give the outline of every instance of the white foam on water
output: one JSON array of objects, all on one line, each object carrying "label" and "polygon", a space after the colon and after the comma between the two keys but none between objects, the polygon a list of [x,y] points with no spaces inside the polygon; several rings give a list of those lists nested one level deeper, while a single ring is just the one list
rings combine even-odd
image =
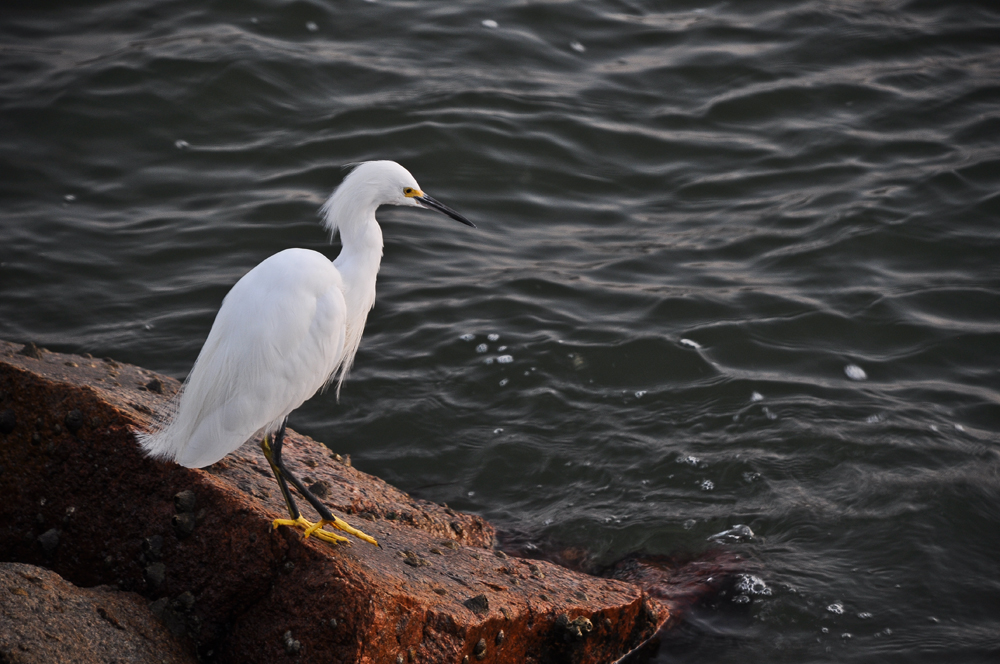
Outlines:
[{"label": "white foam on water", "polygon": [[682,338],[679,343],[690,347],[696,349],[701,349],[701,345],[694,341],[686,338]]},{"label": "white foam on water", "polygon": [[738,574],[735,590],[745,595],[768,596],[772,595],[772,590],[760,577],[750,574]]},{"label": "white foam on water", "polygon": [[498,382],[501,387],[507,385],[509,381],[507,378],[505,378]]},{"label": "white foam on water", "polygon": [[502,355],[497,358],[497,362],[501,364],[507,364],[513,362],[513,357],[510,355]]},{"label": "white foam on water", "polygon": [[499,27],[497,21],[490,19],[486,19],[482,21],[482,25],[487,28],[494,29]]},{"label": "white foam on water", "polygon": [[483,343],[484,344],[479,344],[475,349],[477,353],[483,353],[487,352],[488,348],[487,344]]},{"label": "white foam on water", "polygon": [[574,41],[570,43],[570,47],[575,51],[582,53],[586,51],[586,47],[582,43],[578,41]]},{"label": "white foam on water", "polygon": [[840,603],[834,603],[827,606],[826,609],[827,611],[836,615],[842,615],[844,612],[844,606]]},{"label": "white foam on water", "polygon": [[700,486],[701,490],[706,491],[712,491],[715,487],[714,483],[710,480],[703,480]]},{"label": "white foam on water", "polygon": [[852,380],[862,381],[867,379],[867,374],[862,368],[854,364],[849,364],[844,367],[845,374]]},{"label": "white foam on water", "polygon": [[756,391],[755,391],[751,393],[750,401],[753,402],[757,402],[762,401],[764,400],[764,396],[760,393]]},{"label": "white foam on water", "polygon": [[460,339],[467,342],[470,341],[474,340],[475,336],[474,334],[468,333],[460,336]]},{"label": "white foam on water", "polygon": [[319,27],[318,26],[315,22],[311,21],[310,21],[306,23],[306,27],[310,32],[314,32],[318,31]]},{"label": "white foam on water", "polygon": [[752,530],[747,526],[743,524],[736,524],[729,529],[715,534],[707,538],[710,541],[717,541],[721,542],[726,541],[730,542],[747,541],[752,540],[755,536]]},{"label": "white foam on water", "polygon": [[489,341],[493,342],[498,341],[500,337],[499,334],[495,333],[489,333],[487,337]]}]

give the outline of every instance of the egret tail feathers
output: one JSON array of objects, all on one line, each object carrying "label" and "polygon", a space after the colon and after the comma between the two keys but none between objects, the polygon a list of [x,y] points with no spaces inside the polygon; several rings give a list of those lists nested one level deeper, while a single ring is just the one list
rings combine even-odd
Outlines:
[{"label": "egret tail feathers", "polygon": [[182,391],[158,417],[148,432],[137,432],[137,441],[148,456],[167,461],[174,461],[183,466],[191,468],[201,468],[215,463],[256,435],[276,429],[280,422],[260,423],[257,417],[249,417],[243,408],[218,408],[207,414],[201,412],[195,399],[181,400]]},{"label": "egret tail feathers", "polygon": [[174,440],[175,436],[171,435],[170,426],[174,419],[178,408],[180,394],[176,394],[164,409],[156,414],[149,430],[136,432],[136,440],[146,455],[159,460],[174,460],[176,453]]}]

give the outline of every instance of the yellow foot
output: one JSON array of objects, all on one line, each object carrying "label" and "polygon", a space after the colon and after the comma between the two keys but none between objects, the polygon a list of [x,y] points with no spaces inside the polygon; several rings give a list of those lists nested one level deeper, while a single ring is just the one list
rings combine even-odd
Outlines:
[{"label": "yellow foot", "polygon": [[280,526],[298,527],[304,529],[304,537],[307,538],[311,535],[315,534],[320,540],[331,542],[351,542],[346,538],[335,534],[328,531],[322,530],[323,519],[316,523],[312,523],[300,516],[297,520],[285,519],[275,519],[272,526],[276,529]]},{"label": "yellow foot", "polygon": [[344,521],[336,517],[333,522],[322,519],[315,523],[309,521],[300,516],[296,520],[286,519],[277,519],[273,521],[273,527],[285,526],[302,528],[304,532],[304,539],[314,535],[321,540],[329,542],[346,542],[350,544],[350,540],[323,529],[324,525],[329,524],[378,547],[377,541],[366,534],[352,527]]}]

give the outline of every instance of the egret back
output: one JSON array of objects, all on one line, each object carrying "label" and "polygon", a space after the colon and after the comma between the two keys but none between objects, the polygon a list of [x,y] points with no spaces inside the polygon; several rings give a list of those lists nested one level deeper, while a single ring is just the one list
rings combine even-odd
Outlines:
[{"label": "egret back", "polygon": [[151,456],[172,459],[186,467],[201,467],[215,463],[257,433],[276,430],[290,413],[328,383],[345,359],[344,354],[347,314],[343,280],[336,267],[321,253],[303,249],[290,249],[271,256],[241,278],[226,296],[196,363],[177,398],[173,417],[152,433],[139,435],[141,444]]}]

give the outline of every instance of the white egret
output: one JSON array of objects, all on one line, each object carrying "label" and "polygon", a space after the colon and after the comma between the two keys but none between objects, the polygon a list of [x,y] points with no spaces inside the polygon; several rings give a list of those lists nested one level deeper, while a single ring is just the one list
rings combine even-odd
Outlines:
[{"label": "white egret", "polygon": [[[241,278],[225,297],[207,339],[176,401],[172,415],[150,432],[138,435],[141,446],[149,455],[195,468],[214,464],[256,434],[262,434],[261,445],[287,505],[291,519],[275,519],[274,528],[283,525],[304,528],[306,538],[313,534],[328,542],[349,540],[322,528],[326,523],[376,545],[377,541],[334,516],[283,464],[281,454],[287,416],[315,393],[336,380],[337,393],[352,364],[368,314],[374,303],[376,278],[382,255],[383,237],[374,212],[381,205],[423,206],[443,213],[464,224],[474,227],[466,218],[427,195],[407,170],[390,160],[361,163],[349,173],[321,209],[325,227],[342,239],[342,250],[333,262],[318,251],[291,248],[269,257]],[[301,517],[287,483],[291,483],[321,516],[314,524]]]}]

